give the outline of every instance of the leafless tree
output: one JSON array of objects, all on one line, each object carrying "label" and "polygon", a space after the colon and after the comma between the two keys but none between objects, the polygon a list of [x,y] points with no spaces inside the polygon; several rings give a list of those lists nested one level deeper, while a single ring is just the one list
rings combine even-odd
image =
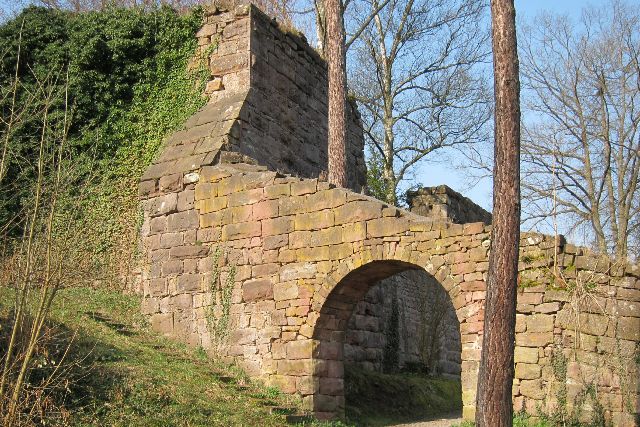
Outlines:
[{"label": "leafless tree", "polygon": [[540,221],[557,214],[566,233],[583,227],[599,252],[621,258],[640,255],[638,236],[640,231],[640,12],[637,7],[617,0],[613,0],[598,8],[585,8],[577,24],[563,16],[548,14],[538,16],[531,26],[525,27],[521,50],[523,85],[527,92],[527,118],[523,134],[523,195],[525,219]]},{"label": "leafless tree", "polygon": [[486,9],[484,2],[469,0],[392,0],[382,9],[378,0],[356,5],[362,9],[361,16],[367,16],[367,11],[376,11],[371,25],[366,26],[354,47],[352,72],[350,76],[351,87],[362,108],[365,131],[376,155],[380,159],[387,202],[396,204],[396,193],[398,185],[415,165],[435,150],[488,139],[487,124],[491,116],[490,95],[483,77],[476,67],[488,56],[488,32],[484,27],[482,18]]},{"label": "leafless tree", "polygon": [[514,0],[491,0],[493,61],[494,65],[495,131],[493,198],[493,216],[485,308],[483,341],[478,382],[475,424],[480,427],[496,427],[511,426],[513,422],[512,389],[514,373],[514,352],[520,221],[520,93]]}]

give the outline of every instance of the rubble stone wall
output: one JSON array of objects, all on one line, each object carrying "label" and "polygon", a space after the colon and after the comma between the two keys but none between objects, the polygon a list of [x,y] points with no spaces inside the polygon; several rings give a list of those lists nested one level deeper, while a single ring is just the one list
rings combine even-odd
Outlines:
[{"label": "rubble stone wall", "polygon": [[491,214],[468,198],[453,190],[444,184],[436,187],[426,187],[413,191],[407,192],[407,197],[410,211],[420,215],[426,216],[448,222],[459,224],[475,222],[491,223]]},{"label": "rubble stone wall", "polygon": [[[465,417],[473,417],[482,335],[490,227],[480,223],[444,224],[386,205],[374,199],[312,179],[289,178],[250,164],[204,166],[180,192],[148,198],[145,203],[146,216],[143,235],[149,266],[143,308],[154,329],[237,361],[250,373],[289,393],[299,393],[308,407],[321,417],[335,416],[344,409],[343,379],[345,334],[355,307],[378,281],[408,270],[424,270],[444,287],[459,320],[461,344],[461,377]],[[638,411],[637,345],[640,340],[639,293],[640,270],[636,265],[616,264],[550,237],[524,234],[521,243],[521,274],[518,301],[514,394],[517,409],[523,406],[534,414],[538,407],[552,410],[563,389],[569,403],[583,401],[583,414],[590,417],[598,407],[585,392],[593,389],[606,416],[618,425],[628,425]],[[554,369],[565,364],[565,374]]]},{"label": "rubble stone wall", "polygon": [[[186,122],[184,129],[169,137],[163,150],[140,182],[144,216],[141,238],[145,256],[142,309],[155,330],[241,364],[249,373],[289,393],[298,393],[307,407],[320,417],[340,416],[344,408],[345,339],[354,310],[376,283],[400,273],[418,270],[440,284],[446,293],[458,320],[461,346],[460,365],[465,419],[474,417],[476,387],[484,323],[484,303],[491,227],[481,222],[459,224],[398,209],[348,189],[335,188],[320,179],[291,176],[277,170],[302,176],[312,169],[303,131],[295,143],[299,153],[288,166],[279,155],[284,148],[270,145],[278,133],[266,133],[264,147],[258,147],[260,135],[249,132],[269,107],[281,111],[264,120],[269,123],[281,120],[289,133],[312,126],[313,115],[299,115],[311,98],[276,106],[267,97],[303,89],[287,83],[275,93],[254,88],[254,69],[264,55],[252,52],[252,32],[268,24],[270,34],[276,26],[248,6],[231,9],[215,9],[207,18],[208,28],[201,38],[223,37],[218,47],[230,57],[220,71],[220,88],[210,83],[211,102]],[[615,425],[632,425],[639,411],[638,370],[640,331],[640,267],[624,262],[612,262],[554,237],[523,233],[521,244],[514,387],[515,406],[531,412],[580,409],[583,419],[601,414]],[[287,56],[303,63],[310,53],[291,45],[294,36],[275,34]],[[252,90],[264,95],[262,107],[252,106]],[[209,59],[213,74],[215,61],[223,52],[214,51]],[[234,48],[243,53],[249,39],[249,55],[234,56]],[[308,144],[324,145],[324,134]],[[318,109],[317,120],[327,120]]]},{"label": "rubble stone wall", "polygon": [[461,348],[459,323],[449,296],[441,285],[431,276],[421,270],[410,270],[390,277],[373,285],[362,300],[357,303],[347,326],[344,348],[345,363],[353,363],[370,370],[393,372],[399,370],[416,371],[459,378],[461,370]]}]

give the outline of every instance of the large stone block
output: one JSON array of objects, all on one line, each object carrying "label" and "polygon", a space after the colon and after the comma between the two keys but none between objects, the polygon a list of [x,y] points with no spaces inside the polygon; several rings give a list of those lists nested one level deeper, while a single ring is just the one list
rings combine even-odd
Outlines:
[{"label": "large stone block", "polygon": [[541,377],[541,367],[534,363],[517,363],[515,369],[515,378],[520,379],[536,379]]},{"label": "large stone block", "polygon": [[382,211],[382,203],[370,201],[355,201],[346,204],[335,209],[335,224],[337,225],[349,223],[355,223],[361,221],[366,221],[372,219],[381,217]]},{"label": "large stone block", "polygon": [[244,282],[242,286],[242,297],[243,301],[247,302],[251,302],[261,300],[269,299],[273,298],[273,285],[270,279],[252,279]]}]

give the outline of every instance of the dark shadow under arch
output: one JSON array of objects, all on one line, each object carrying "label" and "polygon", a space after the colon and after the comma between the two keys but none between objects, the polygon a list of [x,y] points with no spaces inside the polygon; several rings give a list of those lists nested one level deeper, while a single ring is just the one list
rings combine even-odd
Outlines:
[{"label": "dark shadow under arch", "polygon": [[[395,275],[411,270],[416,270],[428,277],[439,286],[443,286],[435,278],[418,265],[402,261],[391,260],[370,262],[346,274],[335,286],[324,301],[315,325],[313,337],[315,341],[314,358],[314,368],[315,392],[313,402],[314,413],[321,418],[331,418],[344,416],[345,403],[344,384],[344,351],[345,335],[351,317],[357,304],[364,299],[370,289],[381,281]],[[449,295],[442,289],[446,296],[447,309],[453,310],[458,338],[460,334],[459,325]]]}]

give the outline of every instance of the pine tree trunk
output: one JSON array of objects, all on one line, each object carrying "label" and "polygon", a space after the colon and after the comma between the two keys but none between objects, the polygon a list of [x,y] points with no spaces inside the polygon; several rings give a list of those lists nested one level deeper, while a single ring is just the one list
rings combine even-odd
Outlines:
[{"label": "pine tree trunk", "polygon": [[341,187],[347,187],[346,158],[346,116],[345,112],[346,96],[346,72],[345,49],[345,37],[340,0],[325,0],[326,14],[326,33],[327,45],[325,51],[328,62],[328,78],[329,82],[328,99],[328,176],[329,182]]},{"label": "pine tree trunk", "polygon": [[483,343],[478,384],[476,412],[476,425],[480,427],[494,427],[511,426],[513,421],[512,390],[514,371],[514,346],[520,215],[520,187],[519,183],[520,127],[519,77],[515,23],[514,0],[491,0],[495,99],[495,133],[493,201],[493,223],[487,285]]}]

